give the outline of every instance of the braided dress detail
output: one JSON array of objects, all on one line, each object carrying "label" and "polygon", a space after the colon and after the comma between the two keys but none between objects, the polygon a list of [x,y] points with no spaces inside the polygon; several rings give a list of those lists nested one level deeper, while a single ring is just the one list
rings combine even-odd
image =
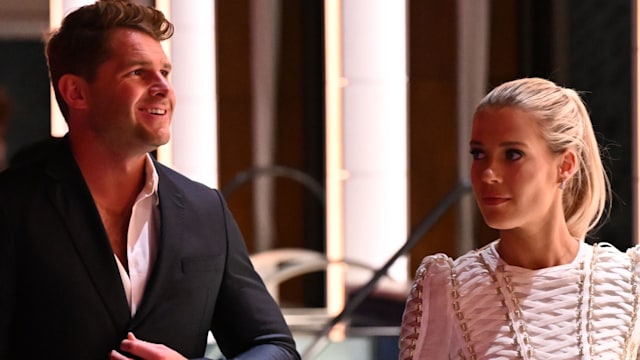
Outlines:
[{"label": "braided dress detail", "polygon": [[532,270],[508,265],[500,259],[496,250],[497,241],[478,251],[472,251],[454,260],[442,254],[427,256],[419,267],[406,303],[399,342],[401,359],[632,359],[636,359],[640,340],[640,328],[638,324],[640,255],[639,247],[630,248],[626,254],[607,244],[592,246],[582,242],[576,260],[568,264],[537,270]]}]

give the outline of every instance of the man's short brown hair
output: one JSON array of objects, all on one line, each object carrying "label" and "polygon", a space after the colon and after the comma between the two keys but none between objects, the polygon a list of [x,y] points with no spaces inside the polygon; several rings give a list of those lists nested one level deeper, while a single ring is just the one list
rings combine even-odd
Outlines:
[{"label": "man's short brown hair", "polygon": [[93,81],[98,67],[110,57],[109,36],[114,29],[125,28],[142,32],[152,37],[158,41],[166,40],[172,36],[174,29],[173,24],[166,19],[163,13],[149,6],[140,5],[124,0],[99,0],[94,4],[81,7],[67,15],[63,21],[61,27],[51,33],[47,42],[45,49],[50,76],[58,104],[64,117],[68,117],[68,108],[58,89],[58,82],[63,75],[68,74],[78,75],[88,81]]}]

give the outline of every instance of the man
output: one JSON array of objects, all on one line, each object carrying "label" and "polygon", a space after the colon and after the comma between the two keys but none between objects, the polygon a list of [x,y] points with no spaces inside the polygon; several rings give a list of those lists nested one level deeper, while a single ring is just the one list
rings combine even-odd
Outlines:
[{"label": "man", "polygon": [[209,330],[226,357],[241,359],[299,359],[292,337],[279,309],[250,263],[241,235],[220,194],[177,173],[154,161],[148,153],[168,141],[175,98],[168,76],[172,68],[159,43],[173,35],[173,26],[159,11],[120,0],[102,0],[70,13],[47,43],[46,50],[51,79],[59,106],[69,126],[68,135],[0,174],[0,359],[179,359],[203,357]]},{"label": "man", "polygon": [[4,169],[7,165],[6,150],[6,137],[8,125],[8,121],[10,113],[10,103],[8,98],[2,88],[0,88],[0,171]]}]

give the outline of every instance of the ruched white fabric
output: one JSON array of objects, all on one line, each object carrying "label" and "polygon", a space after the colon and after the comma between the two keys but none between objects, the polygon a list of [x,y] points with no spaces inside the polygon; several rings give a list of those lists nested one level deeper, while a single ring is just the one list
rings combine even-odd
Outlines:
[{"label": "ruched white fabric", "polygon": [[497,240],[482,249],[470,252],[454,260],[443,254],[426,256],[417,270],[413,285],[405,306],[400,337],[400,359],[555,359],[636,359],[640,340],[640,327],[638,323],[639,291],[637,283],[640,278],[640,247],[636,246],[624,253],[607,244],[592,245],[581,243],[579,253],[571,264],[533,270],[508,265],[501,260],[496,250]]}]

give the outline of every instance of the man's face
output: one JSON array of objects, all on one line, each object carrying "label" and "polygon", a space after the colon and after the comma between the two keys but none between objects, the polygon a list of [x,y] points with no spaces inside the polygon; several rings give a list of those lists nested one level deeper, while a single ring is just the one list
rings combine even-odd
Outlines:
[{"label": "man's face", "polygon": [[110,37],[110,58],[98,67],[94,81],[89,84],[89,95],[87,100],[89,106],[88,127],[103,144],[116,151],[128,155],[134,155],[151,151],[168,142],[171,134],[170,125],[175,102],[175,94],[168,78],[171,66],[159,42],[144,33],[128,29],[118,29],[113,31]]}]

